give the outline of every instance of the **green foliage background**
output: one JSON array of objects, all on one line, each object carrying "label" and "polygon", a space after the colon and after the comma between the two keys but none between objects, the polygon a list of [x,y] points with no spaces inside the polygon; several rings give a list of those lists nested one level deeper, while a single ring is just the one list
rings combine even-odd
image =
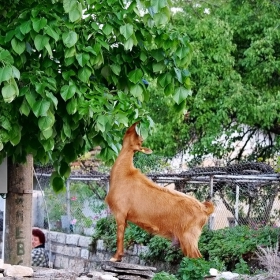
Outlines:
[{"label": "green foliage background", "polygon": [[86,151],[99,145],[101,149],[100,157],[105,161],[112,162],[119,150],[124,128],[141,119],[140,130],[145,137],[152,122],[144,105],[150,97],[150,93],[145,84],[147,80],[156,80],[159,87],[163,88],[166,95],[172,96],[174,104],[184,107],[186,98],[191,94],[188,79],[189,74],[187,70],[192,52],[188,38],[182,34],[169,22],[172,15],[170,11],[171,2],[166,0],[134,1],[59,0],[43,1],[29,1],[11,2],[1,1],[0,30],[0,160],[7,155],[15,162],[24,163],[27,154],[32,154],[35,162],[45,163],[52,162],[56,170],[52,177],[52,184],[58,190],[63,188],[64,182],[70,171],[69,164]]},{"label": "green foliage background", "polygon": [[[279,118],[280,102],[280,7],[277,1],[262,0],[252,1],[233,0],[229,1],[199,1],[176,1],[176,6],[182,9],[175,15],[174,24],[178,30],[184,30],[188,36],[194,51],[189,70],[191,74],[192,95],[186,100],[187,105],[184,117],[178,118],[176,113],[169,106],[170,98],[151,100],[150,105],[152,116],[157,124],[155,134],[148,139],[152,148],[170,157],[179,152],[183,152],[187,150],[199,159],[206,155],[211,154],[228,162],[234,160],[265,160],[279,153],[280,122]],[[230,157],[231,153],[236,149],[236,144],[242,145],[234,158]],[[253,140],[252,151],[245,153],[245,148],[249,146],[249,139]],[[155,87],[154,91],[160,96],[161,92]]]}]

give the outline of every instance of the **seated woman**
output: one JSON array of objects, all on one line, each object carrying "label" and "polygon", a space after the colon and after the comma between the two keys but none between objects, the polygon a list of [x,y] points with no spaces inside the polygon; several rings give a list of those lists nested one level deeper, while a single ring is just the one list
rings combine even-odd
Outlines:
[{"label": "seated woman", "polygon": [[49,267],[49,260],[47,252],[45,250],[45,236],[43,232],[39,229],[33,229],[32,232],[32,249],[31,256],[32,254],[31,266]]}]

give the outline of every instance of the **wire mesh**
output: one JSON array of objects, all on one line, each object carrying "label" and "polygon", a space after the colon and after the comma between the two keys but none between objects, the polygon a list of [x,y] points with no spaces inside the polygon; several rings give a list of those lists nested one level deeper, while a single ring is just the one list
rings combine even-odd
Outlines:
[{"label": "wire mesh", "polygon": [[[225,166],[197,167],[184,170],[174,170],[167,159],[158,157],[145,157],[141,156],[135,158],[135,166],[139,168],[154,181],[162,186],[193,195],[201,201],[211,198],[215,205],[215,211],[209,219],[209,226],[212,230],[239,225],[247,225],[256,229],[265,225],[274,226],[280,226],[279,218],[280,210],[279,183],[280,177],[269,164],[250,162]],[[50,186],[50,180],[51,169],[40,169],[36,168],[37,181],[34,185],[34,192],[36,199],[34,205],[38,208],[34,212],[34,225],[48,227],[52,230],[81,234],[90,235],[94,232],[95,225],[97,220],[108,215],[108,210],[104,202],[109,182],[109,170],[101,169],[106,172],[99,172],[94,169],[86,168],[73,171],[63,191],[55,193]],[[42,212],[42,203],[43,195],[46,201],[47,209]],[[46,210],[50,219],[47,220]]]}]

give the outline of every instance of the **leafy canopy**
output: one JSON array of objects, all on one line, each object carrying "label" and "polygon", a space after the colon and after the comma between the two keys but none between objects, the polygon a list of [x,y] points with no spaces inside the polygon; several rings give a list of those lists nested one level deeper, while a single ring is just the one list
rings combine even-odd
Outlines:
[{"label": "leafy canopy", "polygon": [[1,1],[0,26],[0,162],[6,155],[13,158],[14,162],[24,162],[27,154],[32,154],[36,162],[45,163],[52,162],[57,170],[52,177],[52,183],[57,190],[63,187],[64,180],[70,173],[69,164],[88,149],[98,145],[102,148],[100,157],[108,161],[113,160],[118,150],[123,134],[123,129],[137,120],[142,120],[141,128],[145,136],[152,121],[144,106],[150,97],[146,81],[157,80],[165,95],[170,96],[174,104],[184,107],[186,97],[190,94],[188,66],[191,54],[191,49],[188,39],[180,34],[170,23],[170,1],[166,0],[121,1],[117,0],[99,1],[94,0],[12,1]]},{"label": "leafy canopy", "polygon": [[[150,105],[154,120],[160,124],[154,138],[149,138],[154,149],[170,156],[178,152],[190,149],[198,158],[209,153],[219,158],[233,159],[231,155],[237,143],[241,148],[234,158],[240,160],[249,155],[251,160],[268,158],[280,151],[280,121],[279,117],[280,105],[280,6],[274,1],[263,0],[253,1],[230,0],[232,1],[177,1],[177,5],[182,10],[175,15],[174,24],[178,30],[183,30],[188,34],[194,51],[192,61],[190,65],[191,79],[193,93],[187,100],[185,118],[173,118],[176,113],[172,107],[165,106],[171,102],[170,96],[158,101],[152,100]],[[250,145],[249,139],[254,143],[253,148],[246,156],[246,149]]]}]

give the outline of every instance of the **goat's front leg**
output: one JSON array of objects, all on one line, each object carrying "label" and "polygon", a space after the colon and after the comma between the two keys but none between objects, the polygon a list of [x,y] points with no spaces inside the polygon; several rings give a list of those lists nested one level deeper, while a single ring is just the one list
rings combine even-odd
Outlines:
[{"label": "goat's front leg", "polygon": [[123,222],[117,221],[117,250],[115,254],[110,260],[110,261],[115,262],[119,262],[121,261],[124,254],[124,234],[126,226],[126,221],[121,221]]}]

